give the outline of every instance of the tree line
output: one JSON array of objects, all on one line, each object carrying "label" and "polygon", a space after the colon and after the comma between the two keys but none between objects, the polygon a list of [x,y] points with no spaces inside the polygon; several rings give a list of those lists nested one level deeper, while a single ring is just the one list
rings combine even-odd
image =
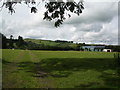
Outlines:
[{"label": "tree line", "polygon": [[18,39],[13,39],[13,35],[10,35],[10,38],[8,38],[4,35],[0,33],[0,38],[2,42],[2,47],[0,48],[5,49],[14,49],[12,48],[20,49],[24,49],[27,44],[23,39],[23,37],[19,36],[18,35]]},{"label": "tree line", "polygon": [[[78,44],[73,44],[73,42],[74,41],[66,41],[58,40],[52,42],[56,42],[54,43],[56,44],[52,45],[41,43],[38,44],[31,41],[25,41],[22,36],[18,36],[18,38],[16,39],[13,38],[13,35],[10,35],[10,38],[8,38],[4,35],[0,33],[0,38],[2,42],[2,47],[0,48],[5,49],[21,49],[36,50],[66,50],[64,51],[69,50],[80,50],[80,45]],[[72,44],[74,45],[70,46],[70,44]],[[52,41],[47,41],[47,42],[51,42]]]},{"label": "tree line", "polygon": [[[40,43],[36,43],[29,40],[27,41],[24,40],[22,36],[18,36],[18,38],[16,39],[13,38],[13,35],[9,35],[11,36],[8,38],[4,35],[0,33],[0,41],[2,41],[2,45],[1,48],[4,49],[22,49],[26,50],[24,49],[31,50],[57,50],[66,51],[70,50],[77,51],[92,51],[91,49],[86,47],[87,48],[83,48],[83,46],[92,46],[89,44],[90,45],[83,43],[75,43],[72,41],[65,41],[61,40],[51,41],[47,40],[46,42],[51,43],[55,43],[51,45],[52,44],[48,44],[42,43],[40,40]],[[120,46],[116,45],[117,46],[113,45],[105,45],[105,49],[112,49],[113,52],[120,52]],[[100,50],[99,48],[97,51],[101,51],[103,50],[103,48]],[[96,51],[96,50],[97,49],[93,50],[94,51]]]}]

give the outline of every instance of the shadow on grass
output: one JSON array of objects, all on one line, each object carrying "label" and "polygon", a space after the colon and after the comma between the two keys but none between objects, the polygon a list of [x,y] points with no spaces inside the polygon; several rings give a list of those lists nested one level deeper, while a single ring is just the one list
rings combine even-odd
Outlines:
[{"label": "shadow on grass", "polygon": [[88,83],[75,86],[75,88],[84,88],[94,86],[94,87],[97,86],[97,88],[100,84],[96,82],[90,82]]},{"label": "shadow on grass", "polygon": [[[118,83],[120,82],[120,77],[115,75],[104,73],[105,70],[116,70],[116,66],[114,65],[116,65],[114,59],[108,58],[47,58],[49,59],[44,59],[37,63],[29,62],[23,62],[17,63],[17,66],[20,68],[17,70],[23,70],[21,71],[29,72],[33,73],[32,76],[38,78],[45,78],[49,76],[51,76],[55,78],[55,77],[59,78],[66,77],[70,76],[73,72],[78,71],[83,71],[92,70],[96,71],[101,72],[102,75],[99,77],[102,78],[106,86],[113,87],[118,87]],[[90,87],[94,85],[99,86],[100,84],[95,82],[91,82],[86,85],[82,85],[74,86],[77,88],[86,87]],[[9,65],[9,62],[6,62],[4,59],[3,62],[4,64],[8,63]]]},{"label": "shadow on grass", "polygon": [[43,60],[38,64],[42,67],[40,68],[43,68],[45,71],[50,72],[55,70],[60,71],[67,70],[68,72],[68,70],[72,71],[76,71],[88,69],[93,69],[99,71],[101,71],[107,69],[115,69],[115,65],[113,59],[105,58],[106,59],[102,58],[55,58],[51,59],[47,59]]},{"label": "shadow on grass", "polygon": [[21,68],[17,70],[24,70],[28,72],[31,72],[35,74],[34,77],[45,77],[49,75],[55,77],[67,77],[71,74],[72,74],[73,71],[88,70],[94,70],[102,72],[103,70],[112,69],[112,70],[116,68],[115,67],[114,60],[110,58],[104,58],[106,59],[102,58],[52,58],[48,59],[40,60],[42,61],[37,63],[29,62],[22,62],[18,63],[18,67],[19,67]]},{"label": "shadow on grass", "polygon": [[4,60],[6,59],[1,59],[3,65],[4,64],[10,64],[11,62]]},{"label": "shadow on grass", "polygon": [[118,88],[120,88],[120,76],[119,76],[116,74],[110,74],[104,73],[100,76],[103,80],[105,85],[109,87]]}]

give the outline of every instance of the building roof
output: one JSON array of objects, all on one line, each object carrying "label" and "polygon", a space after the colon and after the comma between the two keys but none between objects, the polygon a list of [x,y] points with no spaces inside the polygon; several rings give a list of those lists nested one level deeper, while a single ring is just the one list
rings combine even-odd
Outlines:
[{"label": "building roof", "polygon": [[95,46],[95,48],[102,49],[106,48],[104,47],[106,46]]}]

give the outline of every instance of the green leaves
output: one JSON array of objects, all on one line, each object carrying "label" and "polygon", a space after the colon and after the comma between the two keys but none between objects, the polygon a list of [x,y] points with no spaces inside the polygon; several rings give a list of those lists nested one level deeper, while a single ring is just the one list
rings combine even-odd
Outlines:
[{"label": "green leaves", "polygon": [[31,10],[31,14],[32,12],[36,13],[37,11],[36,7],[32,7]]},{"label": "green leaves", "polygon": [[[54,26],[57,27],[61,25],[65,19],[66,19],[65,14],[69,12],[76,13],[74,14],[81,15],[79,14],[83,12],[81,11],[85,8],[84,7],[82,2],[77,3],[75,2],[59,2],[55,1],[57,2],[49,2],[45,4],[46,12],[43,14],[45,15],[43,19],[45,20],[49,20],[50,21],[54,19],[55,21],[55,22]],[[70,18],[72,16],[69,14],[66,15]]]},{"label": "green leaves", "polygon": [[[42,0],[46,3],[45,4],[46,11],[45,11],[43,19],[45,20],[52,21],[50,20],[55,20],[54,26],[57,27],[61,25],[68,16],[70,19],[71,15],[70,16],[69,11],[71,14],[71,12],[76,14],[79,15],[81,14],[83,9],[84,9],[83,2],[81,1],[78,3],[77,3],[74,1],[69,1],[69,0],[66,2],[65,2],[62,0],[60,1],[62,2],[60,2],[56,0],[47,0],[49,1]],[[37,8],[36,1],[34,0],[7,0],[3,3],[2,8],[4,5],[6,9],[7,8],[11,14],[15,13],[14,7],[17,3],[21,4],[21,2],[23,2],[29,6],[27,7],[31,8],[31,13],[37,13],[37,9],[36,6]],[[34,6],[29,7],[31,6],[28,5],[34,5]]]},{"label": "green leaves", "polygon": [[55,27],[61,26],[59,25],[62,24],[63,22],[63,20],[58,19],[55,23]]}]

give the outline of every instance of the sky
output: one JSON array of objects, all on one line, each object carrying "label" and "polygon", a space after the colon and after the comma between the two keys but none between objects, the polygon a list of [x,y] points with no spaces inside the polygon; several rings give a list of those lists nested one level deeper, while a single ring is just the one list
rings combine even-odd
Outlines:
[{"label": "sky", "polygon": [[49,40],[65,40],[72,41],[80,43],[97,44],[103,44],[118,45],[118,1],[120,0],[84,0],[84,6],[85,8],[80,16],[75,15],[77,14],[72,14],[72,16],[71,18],[67,18],[61,26],[57,28],[55,27],[54,26],[54,21],[51,21],[51,22],[43,20],[44,15],[43,15],[45,10],[47,10],[44,7],[44,3],[41,2],[37,7],[38,8],[38,12],[36,14],[30,13],[30,8],[28,8],[25,4],[19,5],[19,4],[15,6],[16,14],[15,12],[12,16],[10,13],[9,14],[7,9],[3,8],[1,12],[0,13],[0,32],[2,33],[9,38],[11,34],[12,35],[16,38],[19,36],[21,36],[24,38],[42,39]]}]

